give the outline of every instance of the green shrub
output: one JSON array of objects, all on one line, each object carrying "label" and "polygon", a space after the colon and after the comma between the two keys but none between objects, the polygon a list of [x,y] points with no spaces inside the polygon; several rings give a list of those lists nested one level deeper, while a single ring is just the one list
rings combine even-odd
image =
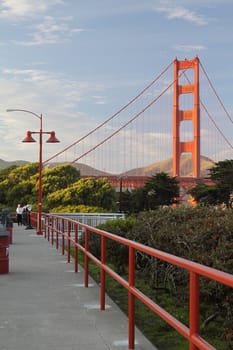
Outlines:
[{"label": "green shrub", "polygon": [[[170,207],[160,208],[154,211],[142,212],[136,217],[130,217],[125,220],[118,220],[109,222],[101,226],[102,229],[157,249],[232,274],[233,268],[233,211],[220,208],[208,207],[187,208],[180,206],[176,208]],[[177,306],[187,305],[189,294],[189,273],[175,266],[137,251],[136,260],[139,279],[143,278],[152,289],[159,291],[159,295],[169,292],[174,298],[173,303]],[[201,297],[202,307],[205,303],[208,307],[202,309],[202,321],[203,331],[209,338],[213,337],[213,331],[214,327],[222,329],[222,338],[227,339],[227,344],[232,345],[233,338],[232,334],[233,314],[233,289],[210,280],[201,278]],[[128,249],[116,242],[110,241],[107,247],[107,260],[115,266],[117,271],[123,274],[127,273],[128,259]],[[99,246],[99,242],[95,246],[95,251]],[[169,309],[172,305],[166,305]],[[228,345],[223,349],[228,349]]]}]

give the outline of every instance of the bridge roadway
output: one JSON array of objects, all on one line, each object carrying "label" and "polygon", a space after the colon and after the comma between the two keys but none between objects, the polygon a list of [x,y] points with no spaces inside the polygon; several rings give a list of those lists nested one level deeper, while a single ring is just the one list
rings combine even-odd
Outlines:
[{"label": "bridge roadway", "polygon": [[[36,230],[25,230],[25,226],[19,227],[14,224],[13,231],[13,243],[9,247],[9,274],[0,274],[0,350],[128,350],[127,318],[110,298],[106,297],[106,311],[99,311],[99,286],[90,279],[90,288],[85,288],[83,284],[83,273],[80,267],[78,273],[73,272],[73,263],[66,263],[66,257],[49,244],[44,237],[36,235]],[[136,329],[135,350],[155,350],[151,343]]]}]

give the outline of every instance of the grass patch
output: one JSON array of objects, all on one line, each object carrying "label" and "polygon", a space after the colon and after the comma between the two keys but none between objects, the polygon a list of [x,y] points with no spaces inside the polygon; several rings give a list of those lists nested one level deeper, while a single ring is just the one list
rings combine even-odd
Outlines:
[{"label": "grass patch", "polygon": [[[151,342],[155,346],[159,349],[166,350],[188,350],[189,346],[188,341],[141,302],[135,299],[135,323],[140,330]],[[139,274],[136,279],[137,288],[175,317],[183,323],[188,325],[189,310],[188,303],[186,305],[172,296],[170,292],[166,290],[155,291],[155,289],[150,287],[150,284]],[[202,337],[218,350],[232,350],[233,346],[232,341],[223,338],[224,330],[220,319],[217,319],[217,321],[210,324],[206,329],[202,330],[201,335]],[[128,291],[112,278],[106,274],[106,292],[110,298],[114,301],[126,315],[128,311]],[[99,282],[99,267],[95,265],[92,261],[89,261],[89,275],[97,282]],[[82,252],[79,252],[79,263],[82,267],[84,261]],[[204,305],[203,308],[211,313],[212,311],[208,305]],[[73,256],[73,250],[71,247],[71,253]],[[127,279],[127,276],[121,276],[126,279]],[[114,270],[113,266],[110,267]]]}]

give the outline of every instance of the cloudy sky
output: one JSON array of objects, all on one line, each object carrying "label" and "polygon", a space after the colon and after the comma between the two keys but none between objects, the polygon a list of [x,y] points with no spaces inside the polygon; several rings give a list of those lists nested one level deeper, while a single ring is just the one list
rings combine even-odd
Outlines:
[{"label": "cloudy sky", "polygon": [[[101,122],[106,119],[130,100],[161,72],[175,57],[179,59],[199,57],[224,104],[231,115],[233,110],[232,90],[233,86],[233,0],[227,0],[58,0],[0,0],[0,146],[0,158],[4,160],[22,159],[32,161],[38,161],[38,149],[21,142],[26,130],[39,130],[39,120],[29,113],[15,112],[7,113],[6,109],[26,109],[38,114],[43,114],[43,130],[54,130],[61,142],[55,151],[61,150],[78,139]],[[52,144],[46,151],[46,157],[55,154]]]}]

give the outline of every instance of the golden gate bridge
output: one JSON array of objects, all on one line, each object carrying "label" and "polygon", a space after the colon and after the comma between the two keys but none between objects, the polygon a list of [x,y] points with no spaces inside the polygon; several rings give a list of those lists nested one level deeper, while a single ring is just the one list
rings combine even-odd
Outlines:
[{"label": "golden gate bridge", "polygon": [[163,170],[173,176],[177,177],[182,187],[189,188],[195,183],[206,180],[207,171],[215,162],[226,159],[233,159],[233,147],[232,143],[233,127],[233,121],[212,83],[198,56],[193,59],[174,60],[140,92],[124,106],[100,124],[94,126],[89,132],[48,159],[44,163],[46,167],[59,163],[70,163],[79,168],[82,177],[107,177],[116,188],[120,185],[127,188],[142,186],[147,178]]}]

